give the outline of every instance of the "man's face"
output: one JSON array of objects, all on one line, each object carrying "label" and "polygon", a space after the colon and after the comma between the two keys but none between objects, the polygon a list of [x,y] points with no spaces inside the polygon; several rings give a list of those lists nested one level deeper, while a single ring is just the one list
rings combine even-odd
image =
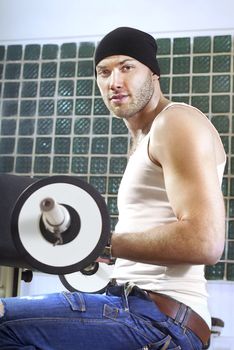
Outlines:
[{"label": "man's face", "polygon": [[153,74],[148,67],[136,60],[128,56],[120,55],[108,57],[99,62],[96,68],[97,74],[97,83],[101,92],[104,101],[108,109],[116,116],[122,118],[128,118],[143,110],[150,100],[154,91]]}]

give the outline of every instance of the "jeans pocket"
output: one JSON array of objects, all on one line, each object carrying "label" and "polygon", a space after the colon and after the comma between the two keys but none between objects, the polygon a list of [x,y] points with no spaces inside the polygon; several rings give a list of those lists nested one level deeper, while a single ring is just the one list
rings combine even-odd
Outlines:
[{"label": "jeans pocket", "polygon": [[74,311],[79,311],[83,312],[86,311],[86,307],[84,298],[82,293],[78,292],[69,292],[65,291],[61,293],[64,298],[69,305],[73,312]]},{"label": "jeans pocket", "polygon": [[175,346],[175,345],[171,340],[171,336],[169,335],[163,339],[157,342],[153,343],[149,343],[137,350],[181,350],[181,347],[179,346]]}]

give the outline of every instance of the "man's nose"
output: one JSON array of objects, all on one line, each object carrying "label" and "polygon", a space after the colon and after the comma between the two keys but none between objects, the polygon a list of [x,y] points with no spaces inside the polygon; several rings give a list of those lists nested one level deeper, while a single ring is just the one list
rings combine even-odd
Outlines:
[{"label": "man's nose", "polygon": [[121,88],[123,85],[123,81],[121,72],[118,70],[114,70],[111,72],[110,79],[110,88],[113,90]]}]

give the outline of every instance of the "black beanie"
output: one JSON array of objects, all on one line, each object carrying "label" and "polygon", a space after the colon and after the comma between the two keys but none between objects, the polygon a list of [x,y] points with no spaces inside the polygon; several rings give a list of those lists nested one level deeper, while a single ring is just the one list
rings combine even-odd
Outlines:
[{"label": "black beanie", "polygon": [[[120,27],[110,32],[101,40],[96,49],[95,56],[95,68],[100,61],[105,58],[109,56],[118,55],[125,55],[134,58],[150,68],[153,72],[160,76],[160,69],[156,57],[157,49],[157,45],[155,39],[149,34],[134,28],[126,27]],[[95,73],[96,75],[96,68]]]}]

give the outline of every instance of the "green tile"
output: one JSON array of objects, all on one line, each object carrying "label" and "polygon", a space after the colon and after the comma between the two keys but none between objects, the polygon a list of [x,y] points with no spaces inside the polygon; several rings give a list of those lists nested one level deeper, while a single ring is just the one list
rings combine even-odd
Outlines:
[{"label": "green tile", "polygon": [[25,118],[27,119],[20,119],[19,124],[19,135],[33,135],[35,130],[35,119]]},{"label": "green tile", "polygon": [[79,61],[78,64],[78,71],[77,76],[80,77],[89,77],[94,75],[93,65],[93,61],[89,60],[84,60],[86,61]]},{"label": "green tile", "polygon": [[228,238],[230,239],[234,239],[234,220],[230,220],[228,226]]},{"label": "green tile", "polygon": [[92,103],[92,99],[78,98],[77,100],[76,98],[75,113],[77,115],[90,115],[91,113]]},{"label": "green tile", "polygon": [[117,198],[115,197],[108,197],[107,203],[108,211],[110,215],[118,215],[117,200]]},{"label": "green tile", "polygon": [[34,100],[21,100],[20,107],[20,116],[34,116],[36,113],[36,101]]},{"label": "green tile", "polygon": [[39,105],[38,112],[39,116],[50,116],[54,115],[55,109],[55,103],[53,99],[41,99],[43,100],[39,100]]},{"label": "green tile", "polygon": [[210,77],[208,76],[193,76],[192,79],[192,93],[208,93],[210,90]]},{"label": "green tile", "polygon": [[58,55],[58,49],[59,49],[58,45],[54,44],[45,44],[44,46],[43,44],[42,51],[42,59],[46,60],[49,59],[56,59]]},{"label": "green tile", "polygon": [[36,149],[35,147],[36,154],[50,154],[52,149],[52,138],[50,137],[37,137],[36,140]]},{"label": "green tile", "polygon": [[67,156],[55,156],[53,159],[53,173],[63,174],[67,174],[69,172],[69,168],[70,158]]},{"label": "green tile", "polygon": [[214,75],[212,81],[212,92],[229,92],[231,87],[230,76],[228,75]]},{"label": "green tile", "polygon": [[24,97],[36,97],[37,95],[37,93],[38,83],[34,81],[25,81],[27,82],[23,82],[22,85],[21,96]]},{"label": "green tile", "polygon": [[34,173],[41,173],[46,174],[50,173],[50,167],[51,161],[50,157],[46,156],[37,156],[35,157],[34,168]]},{"label": "green tile", "polygon": [[234,197],[234,178],[231,178],[230,181],[230,195]]},{"label": "green tile", "polygon": [[234,241],[229,241],[228,244],[228,252],[227,256],[229,260],[234,260]]},{"label": "green tile", "polygon": [[24,57],[25,60],[39,60],[40,56],[41,46],[37,44],[29,44],[25,46]]},{"label": "green tile", "polygon": [[99,193],[104,194],[106,193],[106,187],[107,177],[101,176],[91,176],[90,178],[90,182],[89,182]]},{"label": "green tile", "polygon": [[127,157],[111,157],[110,160],[110,174],[123,174],[127,164]]},{"label": "green tile", "polygon": [[109,115],[110,113],[105,104],[101,98],[95,98],[94,101],[94,115]]},{"label": "green tile", "polygon": [[128,138],[126,137],[112,137],[111,142],[111,154],[127,154],[128,152]]},{"label": "green tile", "polygon": [[120,119],[113,117],[112,120],[112,128],[111,130],[112,134],[128,134],[128,130],[123,120],[121,119]]},{"label": "green tile", "polygon": [[1,131],[1,135],[6,135],[4,136],[8,135],[10,136],[11,135],[15,135],[16,133],[16,120],[14,119],[2,119],[1,121],[1,125],[0,129]]},{"label": "green tile", "polygon": [[0,79],[2,79],[3,75],[3,64],[0,64]]},{"label": "green tile", "polygon": [[109,134],[109,126],[110,122],[109,118],[103,117],[97,117],[93,119],[93,134]]},{"label": "green tile", "polygon": [[234,199],[230,199],[229,204],[229,214],[230,218],[233,218],[234,216]]},{"label": "green tile", "polygon": [[186,54],[190,53],[190,38],[186,37],[187,38],[174,38],[173,41],[173,54]]},{"label": "green tile", "polygon": [[166,57],[160,57],[162,58],[158,58],[158,62],[160,69],[161,76],[162,75],[170,74],[171,68],[171,59]]},{"label": "green tile", "polygon": [[88,137],[74,137],[73,140],[73,147],[72,152],[75,154],[88,154],[89,152],[89,148],[90,138]]},{"label": "green tile", "polygon": [[224,274],[225,264],[221,262],[220,262],[215,265],[207,266],[206,265],[205,272],[205,277],[209,280],[222,280],[224,278]]},{"label": "green tile", "polygon": [[111,232],[114,232],[116,225],[118,221],[118,217],[116,217],[110,216],[110,228]]},{"label": "green tile", "polygon": [[58,95],[61,96],[73,96],[74,94],[74,81],[72,80],[61,80],[59,81],[58,90]]},{"label": "green tile", "polygon": [[190,57],[188,56],[185,56],[181,57],[174,57],[173,60],[173,74],[183,74],[190,73]]},{"label": "green tile", "polygon": [[172,80],[172,92],[175,93],[188,93],[190,89],[190,78],[188,77],[173,77]]},{"label": "green tile", "polygon": [[230,110],[230,96],[228,95],[213,95],[212,98],[212,113],[228,113]]},{"label": "green tile", "polygon": [[21,68],[21,64],[17,63],[8,63],[7,65],[6,63],[5,72],[5,79],[19,79],[20,77]]},{"label": "green tile", "polygon": [[23,45],[9,45],[7,48],[7,55],[6,59],[9,61],[14,61],[21,60],[22,56],[22,51],[23,53],[22,46]]},{"label": "green tile", "polygon": [[56,81],[54,80],[45,80],[40,82],[40,97],[53,97],[55,95]]},{"label": "green tile", "polygon": [[156,40],[158,48],[158,55],[166,55],[170,54],[171,50],[171,39],[169,38],[161,38]]},{"label": "green tile", "polygon": [[55,62],[47,62],[49,63],[45,62],[47,63],[42,63],[41,70],[41,78],[55,78],[57,73],[57,63]]},{"label": "green tile", "polygon": [[13,82],[5,82],[4,86],[3,97],[6,98],[17,98],[19,94],[19,89],[20,85],[17,81],[17,83]]},{"label": "green tile", "polygon": [[216,55],[218,56],[213,56],[213,72],[230,72],[231,66],[231,59],[230,55]]},{"label": "green tile", "polygon": [[221,136],[221,140],[223,144],[226,154],[229,152],[229,137],[227,136],[222,136],[221,134],[220,138]]},{"label": "green tile", "polygon": [[70,118],[57,118],[56,122],[55,133],[57,135],[69,135],[71,132],[72,123],[72,119]]},{"label": "green tile", "polygon": [[232,44],[232,36],[230,35],[219,35],[214,37],[214,52],[231,52]]},{"label": "green tile", "polygon": [[210,56],[193,56],[193,73],[208,73],[210,72],[211,64],[211,60]]},{"label": "green tile", "polygon": [[89,134],[90,132],[90,126],[91,122],[89,118],[76,118],[74,124],[74,132],[75,136],[76,134],[80,135]]},{"label": "green tile", "polygon": [[0,59],[1,61],[4,60],[5,52],[5,46],[0,45]]},{"label": "green tile", "polygon": [[94,86],[95,84],[94,95],[97,96],[101,96],[100,90],[97,84],[96,80],[95,79]]},{"label": "green tile", "polygon": [[109,138],[107,137],[93,137],[92,141],[91,152],[93,154],[107,154],[108,152]]},{"label": "green tile", "polygon": [[55,137],[54,144],[54,153],[57,154],[69,154],[70,152],[71,139],[67,137]]},{"label": "green tile", "polygon": [[95,44],[91,42],[81,42],[79,46],[79,58],[86,58],[93,57],[95,49]]},{"label": "green tile", "polygon": [[231,172],[231,175],[234,175],[234,157],[231,157],[231,170],[230,168]]},{"label": "green tile", "polygon": [[53,126],[54,122],[53,119],[45,118],[40,118],[42,119],[38,119],[37,126],[37,134],[40,135],[48,135],[52,134],[53,130]]},{"label": "green tile", "polygon": [[209,36],[202,36],[200,37],[194,37],[193,46],[193,52],[196,53],[207,53],[211,52],[211,37]]},{"label": "green tile", "polygon": [[83,156],[84,157],[73,157],[72,160],[72,173],[79,174],[84,174],[88,173],[88,158]]},{"label": "green tile", "polygon": [[17,148],[17,154],[32,154],[33,150],[33,138],[20,138],[18,139]]},{"label": "green tile", "polygon": [[119,188],[122,177],[112,176],[114,177],[109,177],[108,186],[108,194],[116,194],[117,196]]},{"label": "green tile", "polygon": [[204,96],[200,95],[202,96],[192,96],[192,104],[193,106],[198,108],[199,109],[204,113],[208,113],[209,111],[209,96]]},{"label": "green tile", "polygon": [[26,79],[34,79],[38,78],[39,70],[39,64],[37,63],[25,63],[23,67],[23,78]]},{"label": "green tile", "polygon": [[14,152],[15,144],[15,140],[16,139],[12,138],[6,137],[8,138],[1,138],[0,141],[0,154],[12,154]]},{"label": "green tile", "polygon": [[222,185],[222,192],[224,196],[227,196],[228,194],[228,179],[227,178],[223,178]]},{"label": "green tile", "polygon": [[164,94],[169,94],[170,90],[170,83],[171,79],[168,77],[162,77],[161,75],[160,80],[160,85],[161,89]]},{"label": "green tile", "polygon": [[219,115],[221,116],[213,116],[211,120],[213,124],[220,134],[221,133],[228,133],[229,131],[230,124],[229,121],[229,117],[224,115]]},{"label": "green tile", "polygon": [[73,100],[71,99],[62,99],[57,101],[57,114],[61,116],[65,116],[73,115]]},{"label": "green tile", "polygon": [[187,104],[191,103],[188,101],[190,101],[190,97],[186,95],[184,96],[179,96],[177,95],[173,96],[172,94],[171,100],[174,102],[187,103]]},{"label": "green tile", "polygon": [[106,157],[92,157],[91,160],[90,169],[90,173],[93,174],[106,174],[107,172],[107,164],[108,158]]},{"label": "green tile", "polygon": [[65,59],[68,58],[74,58],[76,57],[77,45],[76,43],[63,43],[61,46],[61,58]]},{"label": "green tile", "polygon": [[8,100],[4,101],[3,100],[2,107],[2,116],[4,117],[12,116],[16,116],[18,112],[18,101]]},{"label": "green tile", "polygon": [[16,158],[16,163],[15,167],[16,173],[23,173],[21,174],[31,173],[32,167],[32,157],[26,156],[19,156],[17,157]]},{"label": "green tile", "polygon": [[68,61],[66,62],[62,62],[60,63],[59,76],[62,78],[75,77],[76,65],[76,63],[74,62]]},{"label": "green tile", "polygon": [[77,81],[76,91],[76,95],[79,96],[90,96],[92,95],[93,87],[93,80],[90,79],[86,80],[87,79],[83,80],[79,79]]},{"label": "green tile", "polygon": [[231,153],[234,154],[234,137],[232,134],[231,141]]},{"label": "green tile", "polygon": [[227,280],[232,281],[234,281],[234,264],[232,263],[227,263]]},{"label": "green tile", "polygon": [[9,173],[13,171],[14,165],[14,157],[8,156],[0,156],[0,173]]}]

